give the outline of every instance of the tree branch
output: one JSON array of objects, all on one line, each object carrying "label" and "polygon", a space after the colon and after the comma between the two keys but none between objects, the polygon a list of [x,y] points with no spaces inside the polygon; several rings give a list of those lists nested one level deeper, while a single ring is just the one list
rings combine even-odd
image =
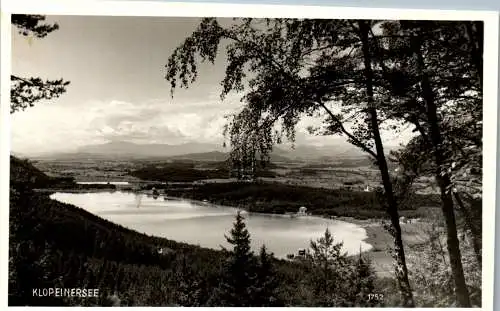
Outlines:
[{"label": "tree branch", "polygon": [[333,120],[337,122],[337,124],[342,132],[343,133],[351,139],[355,145],[359,147],[376,159],[378,159],[377,154],[370,149],[349,132],[346,130],[342,123],[331,111],[324,103],[320,102],[318,102],[319,105],[324,108],[324,109],[330,116]]}]

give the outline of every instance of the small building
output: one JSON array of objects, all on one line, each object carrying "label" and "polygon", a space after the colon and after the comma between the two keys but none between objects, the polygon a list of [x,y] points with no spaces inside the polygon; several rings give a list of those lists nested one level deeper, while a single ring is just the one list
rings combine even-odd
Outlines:
[{"label": "small building", "polygon": [[307,208],[305,206],[301,206],[303,207],[300,207],[298,212],[297,215],[302,216],[308,215],[307,214]]}]

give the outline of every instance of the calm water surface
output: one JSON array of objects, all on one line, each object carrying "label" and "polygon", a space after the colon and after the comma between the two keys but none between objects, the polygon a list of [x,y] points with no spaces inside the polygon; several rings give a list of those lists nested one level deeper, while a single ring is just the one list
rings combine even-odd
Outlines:
[{"label": "calm water surface", "polygon": [[[113,222],[146,234],[157,236],[219,250],[221,245],[227,247],[228,245],[224,237],[230,230],[238,209],[230,207],[223,207],[199,202],[176,199],[172,200],[164,200],[161,196],[156,199],[144,194],[117,191],[110,193],[106,192],[90,193],[68,193],[60,192],[53,194],[51,198],[83,208],[92,213]],[[366,231],[357,225],[341,221],[333,220],[310,216],[304,216],[292,218],[290,216],[249,213],[243,211],[246,224],[252,239],[252,247],[256,252],[263,244],[278,257],[282,258],[291,253],[297,253],[298,248],[307,248],[311,239],[315,240],[323,235],[327,226],[333,234],[336,240],[344,242],[344,250],[351,254],[359,253],[360,247],[363,251],[368,250],[372,247],[363,241],[366,237]]]}]

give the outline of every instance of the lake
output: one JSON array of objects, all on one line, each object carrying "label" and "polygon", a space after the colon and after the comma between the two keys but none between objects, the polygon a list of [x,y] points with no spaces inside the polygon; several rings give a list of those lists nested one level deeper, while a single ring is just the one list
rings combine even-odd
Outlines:
[{"label": "lake", "polygon": [[[221,245],[228,246],[223,234],[228,234],[238,210],[236,208],[213,205],[208,203],[177,199],[164,200],[162,196],[156,199],[149,195],[137,193],[115,191],[117,192],[71,193],[58,192],[51,195],[52,199],[77,206],[103,218],[139,232],[187,243],[220,250]],[[291,216],[254,213],[249,213],[242,211],[248,229],[251,235],[253,250],[257,252],[263,243],[278,258],[284,258],[288,254],[292,253],[296,254],[299,248],[308,248],[310,239],[315,240],[323,235],[326,228],[330,230],[336,240],[344,242],[344,250],[351,254],[357,254],[360,250],[365,251],[372,247],[363,241],[366,237],[366,231],[358,225],[347,222],[312,216],[289,217]]]}]

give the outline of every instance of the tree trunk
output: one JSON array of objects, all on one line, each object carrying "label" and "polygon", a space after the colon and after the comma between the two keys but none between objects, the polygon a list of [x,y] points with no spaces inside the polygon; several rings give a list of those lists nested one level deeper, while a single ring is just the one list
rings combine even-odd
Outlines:
[{"label": "tree trunk", "polygon": [[404,307],[413,307],[415,306],[411,287],[409,281],[401,230],[399,219],[398,206],[395,197],[389,173],[380,133],[377,114],[373,96],[373,73],[371,65],[371,55],[369,47],[368,35],[370,30],[369,25],[367,21],[358,21],[359,29],[362,42],[362,47],[364,59],[366,87],[368,106],[368,111],[370,122],[370,127],[372,131],[376,149],[377,157],[377,162],[381,175],[387,202],[387,212],[390,218],[393,230],[390,231],[394,238],[395,245],[394,252],[395,250],[396,267],[395,271],[402,296]]},{"label": "tree trunk", "polygon": [[458,193],[454,193],[454,197],[458,204],[465,220],[466,227],[470,230],[474,250],[478,264],[481,265],[482,263],[482,258],[481,249],[482,251],[480,228],[477,227],[473,220],[473,217],[466,206]]},{"label": "tree trunk", "polygon": [[417,62],[417,71],[420,78],[422,94],[426,105],[426,110],[430,134],[430,139],[433,146],[434,158],[436,166],[436,180],[441,192],[442,210],[445,219],[447,230],[447,245],[452,273],[455,284],[455,292],[457,301],[460,307],[471,307],[468,290],[466,285],[461,258],[455,218],[450,178],[447,173],[443,171],[444,157],[445,157],[442,148],[442,140],[437,113],[437,108],[434,99],[434,94],[428,77],[425,71],[425,66],[421,49],[420,37],[414,35],[411,40],[413,49]]}]

